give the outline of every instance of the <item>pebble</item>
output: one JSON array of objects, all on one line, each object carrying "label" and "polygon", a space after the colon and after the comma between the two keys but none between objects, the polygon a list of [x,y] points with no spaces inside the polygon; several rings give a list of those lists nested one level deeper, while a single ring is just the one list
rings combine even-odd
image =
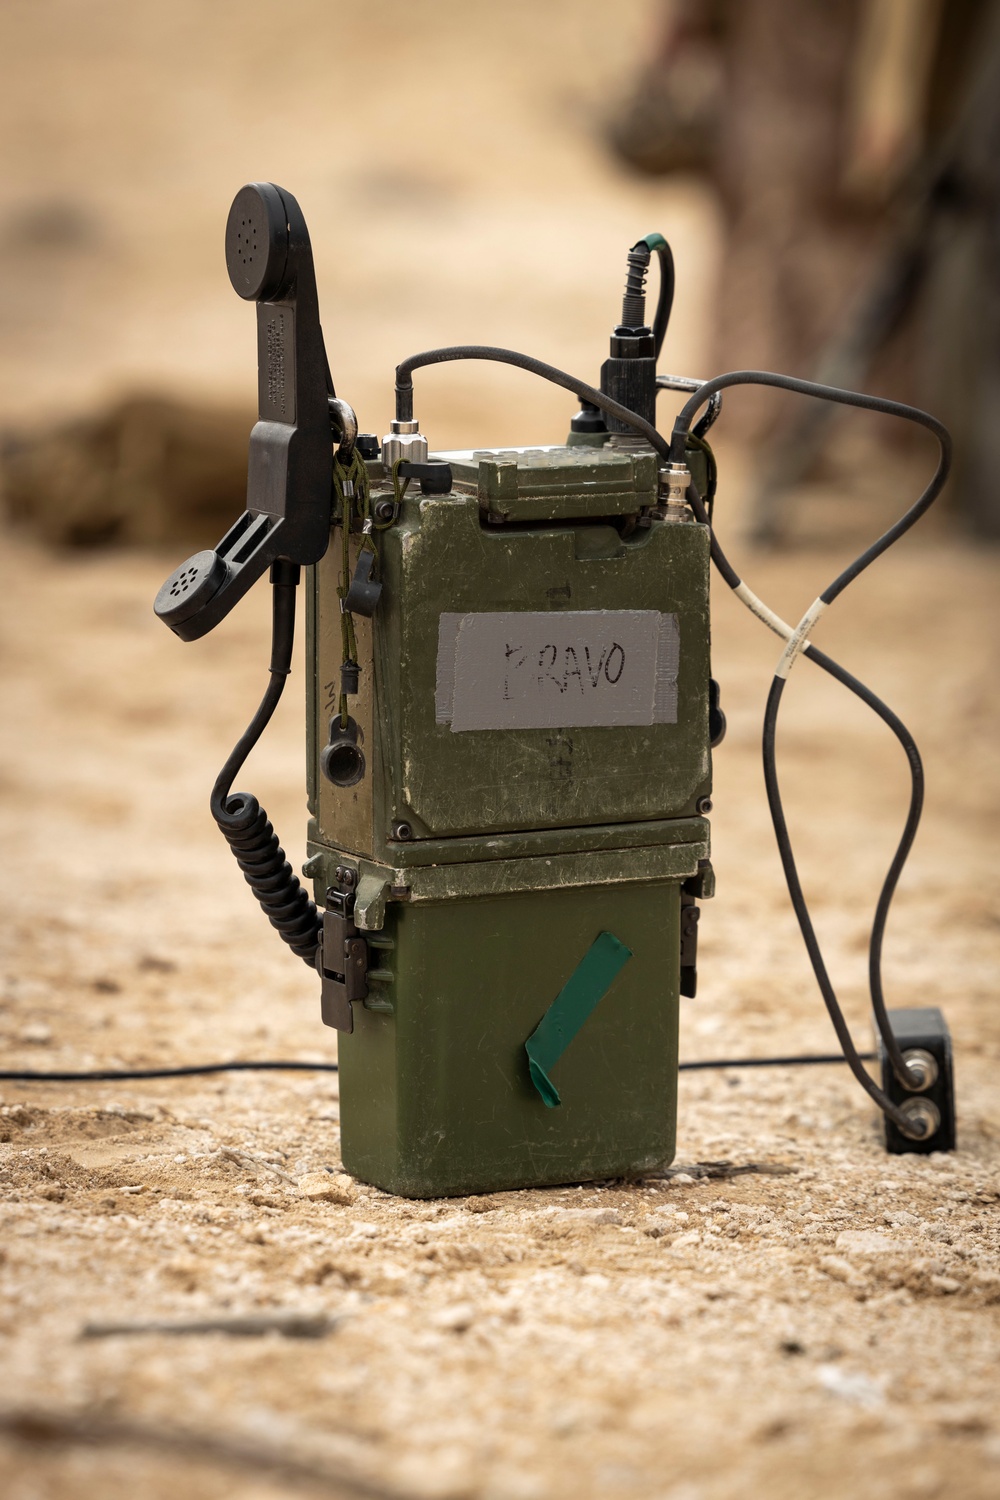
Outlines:
[{"label": "pebble", "polygon": [[298,1180],[298,1191],[304,1197],[312,1201],[322,1201],[345,1205],[353,1203],[358,1195],[354,1180],[346,1174],[333,1174],[323,1171],[314,1171],[306,1174]]},{"label": "pebble", "polygon": [[892,1253],[912,1252],[916,1248],[911,1242],[900,1240],[882,1231],[874,1230],[843,1230],[836,1237],[836,1249],[869,1255]]},{"label": "pebble", "polygon": [[884,1391],[881,1385],[863,1373],[846,1371],[836,1364],[823,1364],[818,1367],[816,1377],[819,1384],[830,1393],[853,1404],[871,1411],[884,1403]]},{"label": "pebble", "polygon": [[441,1331],[462,1332],[468,1329],[475,1320],[475,1310],[471,1303],[463,1302],[444,1307],[433,1314],[429,1319],[431,1326]]},{"label": "pebble", "polygon": [[828,1255],[821,1258],[819,1264],[821,1269],[831,1278],[849,1286],[858,1287],[866,1284],[864,1279],[857,1270],[847,1261],[839,1257]]},{"label": "pebble", "polygon": [[53,1034],[49,1026],[41,1022],[32,1022],[22,1028],[19,1034],[19,1040],[24,1043],[42,1046],[48,1045],[52,1042]]},{"label": "pebble", "polygon": [[601,1225],[619,1225],[623,1222],[618,1209],[606,1208],[560,1208],[553,1211],[551,1220],[555,1223],[575,1223]]},{"label": "pebble", "polygon": [[906,1271],[912,1275],[923,1275],[944,1274],[945,1266],[941,1261],[923,1257],[918,1257],[906,1263]]}]

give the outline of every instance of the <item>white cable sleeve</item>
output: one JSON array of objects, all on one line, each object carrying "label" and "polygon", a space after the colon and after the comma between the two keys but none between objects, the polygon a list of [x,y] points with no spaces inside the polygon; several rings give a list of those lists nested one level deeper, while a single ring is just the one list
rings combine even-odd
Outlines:
[{"label": "white cable sleeve", "polygon": [[794,635],[794,629],[770,609],[742,580],[733,590],[734,595],[758,618],[775,633],[787,641]]},{"label": "white cable sleeve", "polygon": [[774,674],[780,678],[787,678],[796,659],[808,644],[808,634],[818,618],[826,610],[827,605],[821,598],[817,598],[806,612],[790,637]]}]

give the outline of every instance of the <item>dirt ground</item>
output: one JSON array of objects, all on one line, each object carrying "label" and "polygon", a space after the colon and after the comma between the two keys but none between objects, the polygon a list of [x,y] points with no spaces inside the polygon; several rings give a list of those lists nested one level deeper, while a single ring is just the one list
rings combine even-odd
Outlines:
[{"label": "dirt ground", "polygon": [[[939,539],[908,549],[831,616],[825,643],[882,687],[921,737],[931,786],[928,814],[891,926],[888,973],[893,1002],[942,1003],[956,1036],[961,1146],[953,1157],[886,1157],[873,1111],[844,1068],[682,1076],[677,1177],[421,1204],[335,1183],[340,1202],[312,1198],[314,1173],[339,1166],[336,1075],[241,1075],[141,1084],[3,1085],[1,1335],[5,1422],[15,1408],[86,1420],[61,1446],[22,1424],[1,1459],[11,1500],[83,1495],[280,1495],[341,1468],[403,1494],[516,1499],[615,1494],[705,1500],[742,1496],[988,1497],[1000,1481],[997,1393],[1000,1197],[995,1068],[1000,1048],[995,1005],[995,645],[968,621],[989,616],[997,562]],[[4,1055],[17,1067],[137,1066],[232,1057],[335,1058],[335,1035],[320,1028],[315,985],[263,923],[206,811],[210,781],[257,692],[266,655],[266,599],[256,599],[198,647],[184,648],[154,621],[148,604],[168,560],[132,555],[54,558],[7,538],[0,589],[3,630]],[[764,807],[756,741],[773,644],[720,597],[715,646],[731,727],[718,756],[714,846],[720,894],[705,911],[700,998],[683,1003],[684,1057],[828,1049],[832,1043],[783,892]],[[799,667],[781,739],[783,772],[811,897],[857,1033],[864,1040],[864,940],[876,887],[904,810],[904,771],[894,743],[813,672]],[[243,780],[261,794],[296,861],[302,857],[301,711],[294,688]],[[264,1311],[342,1317],[325,1337],[134,1334],[82,1339],[86,1323],[199,1319]],[[753,567],[761,592],[787,608],[829,572],[828,559],[810,553]],[[701,1178],[694,1164],[726,1160],[760,1173]],[[220,1446],[152,1447],[179,1428]],[[293,1455],[302,1471],[265,1467]]]},{"label": "dirt ground", "polygon": [[[918,736],[929,776],[926,818],[890,923],[886,968],[890,1004],[941,1004],[954,1031],[958,1072],[959,1150],[950,1157],[886,1156],[874,1110],[843,1067],[681,1075],[677,1176],[432,1203],[403,1202],[339,1176],[337,1074],[235,1074],[148,1083],[0,1085],[0,1483],[9,1500],[161,1500],[313,1493],[481,1500],[802,1500],[985,1500],[999,1491],[1000,1162],[997,851],[997,554],[962,543],[945,515],[867,574],[825,618],[817,640],[884,694]],[[231,195],[246,178],[273,177],[298,192],[313,230],[327,337],[338,386],[372,429],[387,423],[392,364],[410,349],[471,337],[522,347],[581,372],[596,370],[618,291],[622,248],[657,224],[676,242],[680,288],[669,363],[701,373],[715,255],[713,205],[696,185],[633,183],[599,155],[592,122],[645,35],[647,4],[570,3],[413,7],[288,1],[278,47],[266,4],[10,3],[0,67],[4,175],[0,187],[0,418],[34,422],[142,384],[230,398],[253,392],[253,319],[224,279],[221,232]],[[336,1060],[336,1035],[320,1026],[315,982],[263,922],[207,812],[208,788],[260,693],[267,656],[267,591],[255,590],[217,633],[184,647],[151,616],[151,597],[179,557],[131,553],[52,554],[11,531],[0,533],[0,833],[3,847],[0,1024],[6,1068],[142,1067],[240,1057]],[[689,1059],[832,1049],[830,1030],[787,901],[764,803],[758,728],[777,645],[719,588],[713,648],[730,730],[717,756],[713,843],[719,895],[703,912],[699,998],[683,1003],[682,1056]],[[804,663],[791,679],[780,734],[782,780],[808,894],[857,1039],[867,1045],[865,943],[876,894],[906,810],[905,762],[881,724]],[[749,582],[783,614],[797,617],[863,537],[900,508],[917,475],[901,467],[898,490],[874,482],[851,499],[813,496],[797,552],[742,559]],[[470,380],[429,375],[417,408],[436,445],[554,441],[564,431],[568,402],[504,370]],[[272,728],[239,781],[266,804],[296,865],[305,853],[300,664]],[[746,457],[723,449],[722,529],[736,538]],[[257,1332],[110,1332],[106,1325],[239,1319]]]}]

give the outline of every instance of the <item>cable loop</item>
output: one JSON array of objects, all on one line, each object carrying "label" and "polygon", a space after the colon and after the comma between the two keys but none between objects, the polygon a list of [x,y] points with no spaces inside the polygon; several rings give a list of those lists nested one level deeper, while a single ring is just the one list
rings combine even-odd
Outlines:
[{"label": "cable loop", "polygon": [[[457,360],[491,360],[516,366],[567,389],[640,433],[668,463],[683,464],[692,435],[690,427],[701,406],[729,387],[744,384],[760,384],[902,418],[926,427],[938,440],[941,455],[934,476],[915,504],[826,588],[817,602],[825,607],[865,569],[912,527],[938,496],[949,474],[952,439],[939,420],[919,409],[880,398],[765,371],[733,371],[700,384],[677,416],[669,445],[653,425],[594,388],[555,367],[510,350],[488,346],[452,346],[409,356],[396,369],[397,419],[412,418],[412,371],[424,366]],[[889,1023],[880,980],[881,945],[891,899],[914,838],[922,804],[923,784],[919,753],[905,726],[868,688],[808,642],[808,624],[795,647],[874,709],[896,734],[907,753],[912,779],[911,807],[905,830],[879,898],[870,946],[870,988],[875,1021],[895,1074],[904,1082],[909,1070]],[[883,1112],[909,1134],[911,1125],[865,1070],[825,971],[798,880],[783,817],[774,764],[774,728],[785,677],[774,677],[764,724],[764,758],[770,808],[792,902],[826,1006],[847,1060],[856,1077]],[[712,562],[722,577],[755,614],[787,640],[798,635],[745,587],[719,543],[709,512],[693,482],[687,493],[696,519],[709,529]],[[710,462],[710,486],[714,494],[714,459],[705,443]]]}]

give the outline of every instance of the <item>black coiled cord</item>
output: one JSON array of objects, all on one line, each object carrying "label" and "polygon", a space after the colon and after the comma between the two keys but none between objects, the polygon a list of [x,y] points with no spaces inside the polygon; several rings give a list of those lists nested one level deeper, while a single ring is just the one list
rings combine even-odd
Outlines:
[{"label": "black coiled cord", "polygon": [[640,328],[646,325],[645,300],[645,281],[652,253],[656,252],[659,260],[660,280],[657,307],[652,327],[654,342],[654,357],[659,358],[671,314],[675,287],[675,273],[673,257],[669,243],[659,234],[653,234],[637,242],[629,251],[625,291],[623,297],[622,328]]},{"label": "black coiled cord", "polygon": [[631,328],[638,328],[645,325],[645,281],[650,259],[650,249],[645,241],[641,241],[628,252],[626,284],[623,298],[622,325]]},{"label": "black coiled cord", "polygon": [[295,593],[299,577],[299,567],[282,559],[272,564],[272,647],[269,684],[257,712],[220,772],[211,795],[211,812],[234,854],[246,880],[273,927],[296,955],[314,967],[321,923],[320,914],[293,871],[265,812],[255,797],[246,793],[231,794],[231,784],[273,715],[289,674],[294,636]]},{"label": "black coiled cord", "polygon": [[224,812],[213,810],[220,828],[227,840],[247,881],[272,925],[291,949],[309,965],[314,965],[317,945],[318,911],[294,873],[266,814],[254,796],[243,793],[228,796]]}]

